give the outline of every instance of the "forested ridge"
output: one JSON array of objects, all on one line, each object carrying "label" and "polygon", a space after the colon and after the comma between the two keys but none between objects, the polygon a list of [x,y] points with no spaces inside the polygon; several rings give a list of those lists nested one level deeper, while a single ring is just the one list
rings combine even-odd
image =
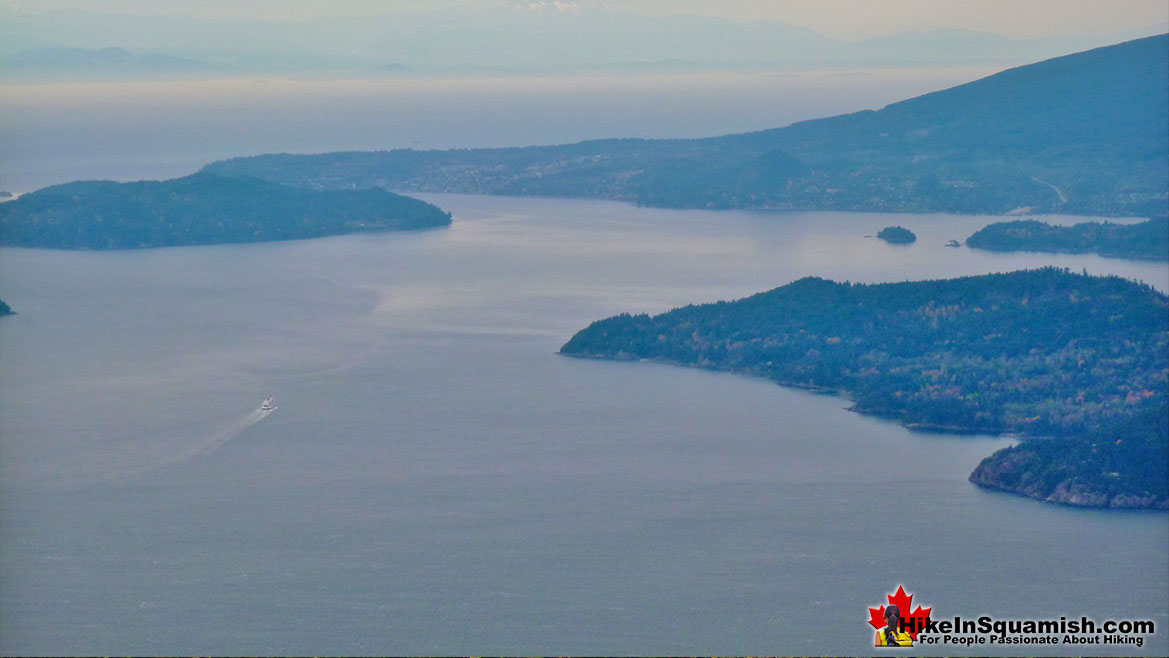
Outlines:
[{"label": "forested ridge", "polygon": [[[571,338],[560,351],[565,355],[617,359],[644,359],[753,374],[784,384],[842,392],[853,400],[855,410],[890,417],[914,428],[1003,433],[1053,440],[1053,448],[1040,449],[1029,468],[1071,457],[1076,442],[1123,426],[1135,434],[1128,447],[1137,446],[1135,456],[1124,452],[1122,472],[1142,468],[1165,451],[1164,416],[1146,412],[1163,408],[1169,398],[1169,298],[1146,285],[1115,277],[1097,277],[1048,268],[945,280],[876,284],[839,283],[811,277],[742,300],[684,307],[656,316],[624,314],[594,323]],[[1157,491],[1124,491],[1137,499],[1163,504],[1169,497],[1169,483],[1160,478]],[[1133,476],[1132,487],[1150,480]]]}]

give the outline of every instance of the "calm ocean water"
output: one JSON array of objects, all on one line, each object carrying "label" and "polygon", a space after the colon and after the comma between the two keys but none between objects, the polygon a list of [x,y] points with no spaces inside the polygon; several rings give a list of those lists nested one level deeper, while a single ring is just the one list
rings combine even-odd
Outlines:
[{"label": "calm ocean water", "polygon": [[[845,410],[849,403],[740,376],[649,364],[582,361],[557,356],[558,346],[590,321],[620,312],[657,312],[687,303],[736,298],[813,274],[841,280],[887,281],[1002,271],[1049,264],[1137,278],[1169,290],[1167,265],[1067,255],[997,254],[944,247],[992,220],[971,216],[668,211],[595,201],[427,196],[455,214],[450,229],[270,244],[95,253],[0,249],[0,294],[21,314],[0,320],[0,653],[9,654],[871,654],[868,610],[901,584],[939,617],[993,615],[998,618],[1154,619],[1160,632],[1142,647],[1091,646],[1094,653],[1165,655],[1169,650],[1169,523],[1167,515],[1070,509],[985,491],[966,482],[972,467],[1010,439],[917,433]],[[914,245],[896,247],[865,237],[895,223],[919,234]],[[268,394],[280,407],[262,420],[253,413]],[[1028,645],[1012,653],[1035,656],[1046,650]],[[1050,652],[1079,655],[1083,648],[1057,646]]]}]

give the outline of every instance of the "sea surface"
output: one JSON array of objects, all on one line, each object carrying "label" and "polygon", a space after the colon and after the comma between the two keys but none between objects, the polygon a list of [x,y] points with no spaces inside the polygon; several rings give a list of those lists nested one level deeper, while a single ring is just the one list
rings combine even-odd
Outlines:
[{"label": "sea surface", "polygon": [[[1013,439],[911,432],[892,422],[848,412],[848,401],[730,374],[649,364],[561,358],[557,348],[590,321],[621,312],[658,312],[689,303],[738,298],[810,275],[867,282],[946,277],[1051,265],[1136,278],[1169,291],[1169,266],[1090,256],[994,253],[944,247],[997,218],[971,216],[657,210],[604,201],[428,195],[455,216],[450,228],[265,244],[107,252],[0,249],[0,295],[20,313],[0,320],[0,654],[851,655],[873,653],[868,611],[901,585],[937,617],[1152,619],[1159,630],[1141,646],[1091,645],[1088,654],[1169,654],[1169,514],[1073,509],[979,489],[966,480],[976,463]],[[1083,654],[1084,646],[972,647],[971,654]],[[866,236],[895,223],[917,232],[917,243],[898,247]],[[269,415],[257,410],[269,394],[279,403]],[[921,646],[905,653],[962,653]]]}]

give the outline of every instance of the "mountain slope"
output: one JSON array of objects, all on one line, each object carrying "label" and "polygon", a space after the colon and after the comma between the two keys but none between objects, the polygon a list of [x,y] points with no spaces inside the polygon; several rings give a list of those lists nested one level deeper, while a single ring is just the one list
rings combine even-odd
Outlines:
[{"label": "mountain slope", "polygon": [[1160,35],[1019,67],[970,83],[893,104],[883,109],[808,121],[766,131],[694,140],[602,140],[562,146],[438,151],[399,151],[308,155],[268,155],[215,162],[206,169],[226,175],[248,175],[308,187],[380,186],[405,190],[616,198],[665,207],[848,209],[902,211],[930,210],[999,213],[1020,209],[1087,214],[1165,214],[1169,192],[1169,35]]}]

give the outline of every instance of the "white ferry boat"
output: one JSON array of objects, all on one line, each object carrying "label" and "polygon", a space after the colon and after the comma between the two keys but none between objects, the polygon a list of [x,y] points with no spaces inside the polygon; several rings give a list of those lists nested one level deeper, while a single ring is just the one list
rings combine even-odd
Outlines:
[{"label": "white ferry boat", "polygon": [[275,410],[277,407],[273,397],[267,397],[263,402],[259,410],[266,412]]}]

